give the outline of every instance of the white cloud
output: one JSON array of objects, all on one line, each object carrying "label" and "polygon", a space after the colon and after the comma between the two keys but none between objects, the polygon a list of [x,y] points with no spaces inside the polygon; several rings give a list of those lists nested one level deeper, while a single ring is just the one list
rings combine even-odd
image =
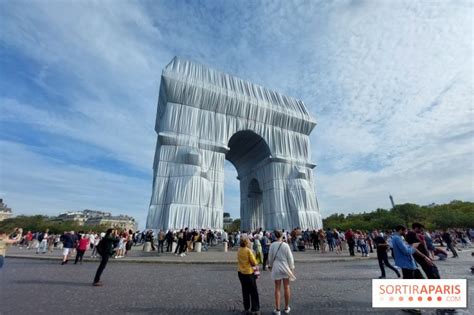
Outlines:
[{"label": "white cloud", "polygon": [[81,210],[85,208],[94,209],[110,210],[117,214],[127,214],[136,217],[143,225],[147,210],[151,188],[151,175],[149,180],[136,178],[88,168],[69,165],[55,159],[39,155],[26,146],[0,140],[2,151],[0,174],[2,181],[0,192],[4,198],[14,209],[16,214],[27,213],[35,213],[47,215],[55,215],[65,210]]},{"label": "white cloud", "polygon": [[[144,173],[150,173],[156,137],[154,128],[160,71],[176,53],[304,100],[319,123],[311,136],[313,159],[318,166],[316,173],[319,203],[324,214],[344,210],[369,210],[379,206],[388,207],[388,193],[394,194],[397,202],[411,201],[423,203],[448,201],[452,199],[472,199],[474,171],[473,83],[472,6],[469,1],[313,1],[305,4],[280,1],[222,3],[209,2],[194,6],[164,2],[144,7],[134,2],[100,2],[48,3],[16,1],[2,4],[0,15],[0,39],[4,52],[21,55],[36,66],[19,65],[19,69],[32,77],[6,85],[18,90],[0,92],[0,124],[25,124],[35,131],[65,137],[60,148],[51,151],[80,161],[99,156],[119,160]],[[50,147],[47,136],[43,136],[43,149],[3,141],[10,155],[1,157],[1,192],[13,208],[21,212],[36,211],[38,205],[51,211],[94,206],[109,209],[136,209],[141,202],[139,217],[144,219],[152,184],[120,172],[112,173],[89,166],[64,165],[59,155],[54,159],[43,152]],[[226,169],[226,209],[238,214],[239,203],[238,180],[227,181],[236,171]],[[32,81],[47,97],[30,97],[28,81]],[[84,174],[90,176],[96,184],[89,187]],[[4,128],[0,135],[16,133]]]}]

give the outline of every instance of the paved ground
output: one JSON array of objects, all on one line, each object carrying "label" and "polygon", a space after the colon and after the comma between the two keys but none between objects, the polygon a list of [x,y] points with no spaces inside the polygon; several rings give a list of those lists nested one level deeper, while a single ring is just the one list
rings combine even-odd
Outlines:
[{"label": "paved ground", "polygon": [[[241,292],[234,265],[201,264],[176,265],[168,264],[113,263],[108,265],[103,276],[104,287],[92,287],[91,282],[98,264],[94,262],[88,262],[81,265],[59,265],[57,261],[7,258],[5,266],[0,272],[0,314],[181,314],[239,314],[241,308]],[[380,275],[376,260],[359,260],[350,262],[296,263],[297,279],[293,284],[292,314],[405,314],[399,311],[380,311],[371,308],[371,279]],[[474,309],[474,295],[473,278],[469,269],[473,262],[470,252],[462,252],[460,258],[437,263],[444,278],[467,278],[469,290],[469,308]],[[264,273],[258,283],[263,314],[271,314],[273,307],[273,289],[269,273]],[[469,314],[469,310],[459,310],[458,314]],[[435,311],[423,311],[424,314],[435,314]],[[395,275],[389,272],[391,278]]]}]

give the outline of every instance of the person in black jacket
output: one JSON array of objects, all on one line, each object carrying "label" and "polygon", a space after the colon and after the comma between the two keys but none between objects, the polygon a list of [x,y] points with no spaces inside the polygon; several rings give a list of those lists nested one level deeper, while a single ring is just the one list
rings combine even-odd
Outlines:
[{"label": "person in black jacket", "polygon": [[172,248],[172,246],[174,238],[173,232],[170,230],[169,229],[166,235],[166,239],[167,245],[166,250],[167,252],[171,252]]},{"label": "person in black jacket", "polygon": [[[426,245],[425,238],[423,232],[424,226],[420,223],[416,222],[412,224],[412,230],[407,232],[405,236],[405,239],[408,244],[412,244],[417,243],[419,244],[413,256],[418,265],[422,268],[426,275],[428,279],[440,279],[439,273],[437,268],[431,259]],[[421,280],[423,276],[419,270],[416,273]]]},{"label": "person in black jacket", "polygon": [[378,279],[383,279],[387,276],[386,275],[384,267],[385,266],[392,270],[396,273],[397,277],[400,278],[400,274],[398,270],[393,266],[390,263],[388,259],[387,251],[389,247],[384,237],[376,230],[372,233],[374,233],[374,242],[376,245],[376,251],[380,269],[381,271],[381,275]]},{"label": "person in black jacket", "polygon": [[119,240],[118,241],[117,235],[117,231],[113,229],[108,229],[105,236],[101,240],[97,246],[98,251],[101,256],[101,261],[96,273],[93,284],[93,286],[101,286],[103,285],[100,279],[101,275],[105,268],[108,262],[109,258],[113,255]]},{"label": "person in black jacket", "polygon": [[457,251],[454,249],[453,242],[450,232],[445,229],[443,235],[442,233],[442,238],[446,244],[447,249],[448,249],[452,252],[453,256],[451,257],[456,258],[458,257]]}]

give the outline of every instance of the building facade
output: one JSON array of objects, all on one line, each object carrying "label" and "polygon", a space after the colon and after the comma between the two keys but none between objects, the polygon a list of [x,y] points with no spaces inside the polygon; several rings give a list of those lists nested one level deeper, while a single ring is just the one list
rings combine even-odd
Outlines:
[{"label": "building facade", "polygon": [[229,229],[229,228],[232,224],[234,220],[231,218],[230,213],[226,212],[224,212],[223,217],[223,229],[225,230]]},{"label": "building facade", "polygon": [[100,211],[94,210],[87,209],[80,211],[71,211],[62,213],[55,219],[62,222],[73,222],[81,226],[87,225],[88,226],[96,226],[101,225],[107,228],[115,228],[125,230],[130,230],[136,231],[137,227],[137,224],[134,218],[129,216],[123,215],[114,216],[109,212]]},{"label": "building facade", "polygon": [[6,219],[11,217],[12,216],[12,212],[11,208],[8,208],[7,204],[6,204],[2,201],[4,200],[0,198],[0,221],[2,221]]},{"label": "building facade", "polygon": [[108,228],[114,228],[122,230],[127,230],[137,231],[137,224],[134,218],[128,216],[122,215],[117,216],[106,216],[89,218],[85,223],[89,226],[96,226],[100,225],[104,226]]}]

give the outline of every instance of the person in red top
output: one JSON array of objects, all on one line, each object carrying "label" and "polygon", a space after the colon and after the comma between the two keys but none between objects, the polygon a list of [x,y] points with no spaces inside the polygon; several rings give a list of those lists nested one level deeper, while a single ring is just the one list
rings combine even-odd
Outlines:
[{"label": "person in red top", "polygon": [[26,235],[25,236],[26,243],[27,245],[27,249],[30,249],[32,244],[33,235],[31,231],[28,231]]},{"label": "person in red top", "polygon": [[82,264],[83,256],[89,245],[89,239],[84,235],[86,234],[81,234],[81,237],[77,245],[77,252],[74,265],[75,263],[76,265],[79,260],[81,265]]},{"label": "person in red top", "polygon": [[352,230],[353,229],[349,229],[349,230],[345,232],[345,236],[349,249],[350,256],[354,256],[355,255],[354,250],[355,242],[354,238],[354,234]]}]

